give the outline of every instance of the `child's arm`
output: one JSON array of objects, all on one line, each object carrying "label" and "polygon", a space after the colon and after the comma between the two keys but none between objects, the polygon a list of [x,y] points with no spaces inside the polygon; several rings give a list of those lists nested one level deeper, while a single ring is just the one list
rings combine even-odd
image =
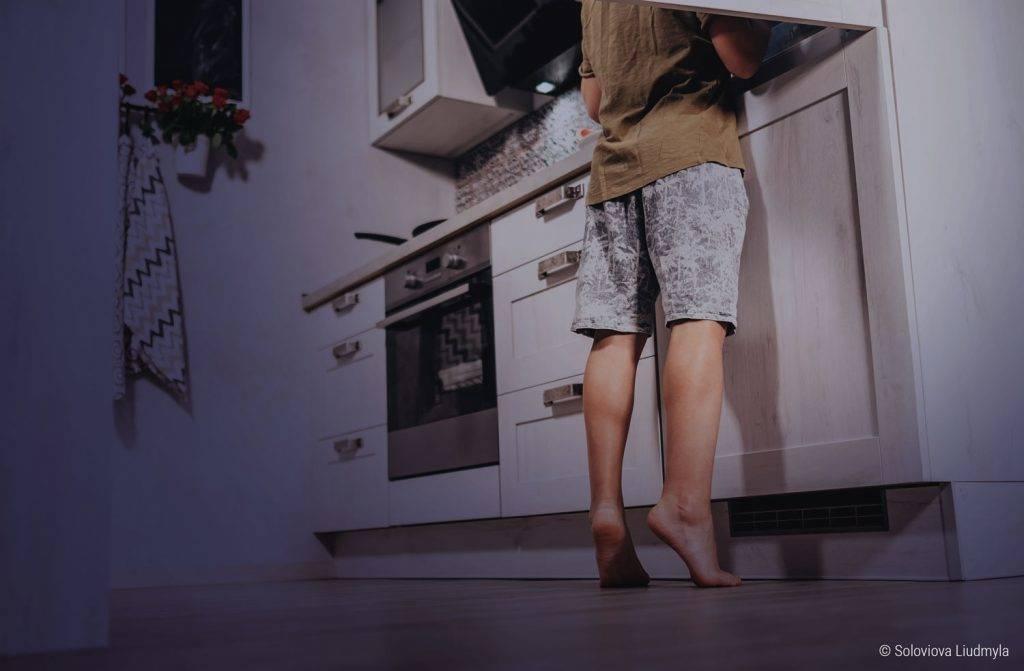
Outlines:
[{"label": "child's arm", "polygon": [[758,70],[768,44],[772,24],[768,22],[724,15],[715,15],[709,21],[706,27],[717,53],[728,70],[737,77],[745,79],[752,77]]}]

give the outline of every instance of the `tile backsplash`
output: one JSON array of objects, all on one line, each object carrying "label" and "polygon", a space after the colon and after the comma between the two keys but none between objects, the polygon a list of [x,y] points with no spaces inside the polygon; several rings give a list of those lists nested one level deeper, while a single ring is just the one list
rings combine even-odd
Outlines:
[{"label": "tile backsplash", "polygon": [[478,203],[534,173],[574,153],[587,133],[600,132],[600,126],[587,117],[579,89],[573,89],[559,95],[555,99],[468,151],[456,160],[456,210],[461,211]]}]

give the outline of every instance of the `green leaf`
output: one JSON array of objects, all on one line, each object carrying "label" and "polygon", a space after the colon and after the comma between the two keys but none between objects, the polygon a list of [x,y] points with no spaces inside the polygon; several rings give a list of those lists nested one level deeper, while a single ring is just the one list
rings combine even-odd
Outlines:
[{"label": "green leaf", "polygon": [[225,148],[230,157],[234,159],[238,159],[238,153],[237,149],[234,144],[229,142],[225,144]]}]

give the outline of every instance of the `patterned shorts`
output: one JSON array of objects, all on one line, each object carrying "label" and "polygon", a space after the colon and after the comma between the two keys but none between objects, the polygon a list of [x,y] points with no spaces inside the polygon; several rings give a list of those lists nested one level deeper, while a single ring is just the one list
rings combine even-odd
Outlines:
[{"label": "patterned shorts", "polygon": [[749,202],[740,169],[709,162],[674,172],[628,194],[587,207],[583,245],[577,277],[576,306],[571,331],[592,337],[597,329],[652,335],[655,321],[655,303],[660,290],[667,326],[676,320],[707,319],[722,322],[728,337],[736,332],[740,259],[745,233]]}]

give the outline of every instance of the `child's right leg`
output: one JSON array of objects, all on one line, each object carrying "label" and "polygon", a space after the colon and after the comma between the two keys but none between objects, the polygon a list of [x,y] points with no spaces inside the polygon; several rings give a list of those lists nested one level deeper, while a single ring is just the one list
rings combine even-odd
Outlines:
[{"label": "child's right leg", "polygon": [[584,374],[583,408],[587,439],[591,497],[590,520],[601,587],[645,586],[650,579],[638,560],[624,517],[622,490],[622,470],[624,451],[633,409],[636,367],[647,338],[644,334],[597,331]]}]

